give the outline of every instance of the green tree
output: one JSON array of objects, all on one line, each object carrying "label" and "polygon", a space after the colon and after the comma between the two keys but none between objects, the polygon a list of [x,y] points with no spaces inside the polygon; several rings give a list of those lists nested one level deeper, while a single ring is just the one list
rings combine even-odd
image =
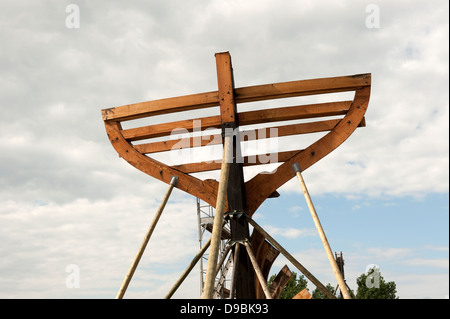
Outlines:
[{"label": "green tree", "polygon": [[[313,291],[312,296],[312,298],[315,299],[328,299],[328,298],[322,291],[317,288]],[[327,290],[331,292],[334,295],[336,295],[336,292],[334,287],[329,283],[326,286]],[[349,293],[352,299],[355,299],[354,291],[347,286]],[[339,287],[337,291],[340,293],[337,296],[338,299],[344,299],[341,291]]]},{"label": "green tree", "polygon": [[360,277],[357,278],[357,283],[358,287],[356,297],[358,299],[399,299],[396,295],[397,291],[395,282],[386,282],[382,276],[380,271],[378,267],[373,267],[368,270],[367,274],[363,273]]},{"label": "green tree", "polygon": [[[328,298],[322,291],[317,288],[313,291],[312,295],[312,299],[328,299]],[[328,283],[326,287],[328,291],[329,291],[333,294],[335,294],[335,290],[333,286],[332,287],[330,283]]]},{"label": "green tree", "polygon": [[[280,299],[291,299],[297,294],[301,291],[306,288],[308,282],[304,276],[305,275],[300,275],[297,280],[297,273],[293,272],[292,271],[293,275],[292,277],[289,281],[280,295]],[[276,275],[272,275],[269,279],[268,284],[269,287],[273,281],[276,277]]]}]

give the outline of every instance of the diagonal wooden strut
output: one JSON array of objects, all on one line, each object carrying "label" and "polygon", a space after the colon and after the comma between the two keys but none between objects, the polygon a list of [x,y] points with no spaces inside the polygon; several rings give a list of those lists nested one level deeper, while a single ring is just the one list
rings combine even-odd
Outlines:
[{"label": "diagonal wooden strut", "polygon": [[176,185],[178,181],[178,177],[172,177],[168,188],[162,202],[159,207],[156,213],[140,247],[127,274],[117,295],[115,299],[122,299],[130,282],[135,271],[141,258],[148,243],[163,211],[173,189]]},{"label": "diagonal wooden strut", "polygon": [[272,299],[267,283],[264,277],[252,250],[248,241],[245,241],[244,244],[253,266],[256,274],[264,292],[266,299]]},{"label": "diagonal wooden strut", "polygon": [[312,216],[314,222],[317,229],[328,258],[338,283],[343,295],[344,299],[352,299],[348,291],[347,286],[337,264],[328,241],[313,204],[311,199],[307,188],[301,173],[300,164],[296,163],[292,165],[292,167],[298,179],[300,184],[308,206]]},{"label": "diagonal wooden strut", "polygon": [[288,252],[271,236],[260,226],[250,217],[246,214],[246,218],[250,224],[254,227],[255,230],[259,232],[276,248],[296,267],[320,290],[330,299],[336,299],[336,297],[328,291],[328,289],[315,277],[299,262]]}]

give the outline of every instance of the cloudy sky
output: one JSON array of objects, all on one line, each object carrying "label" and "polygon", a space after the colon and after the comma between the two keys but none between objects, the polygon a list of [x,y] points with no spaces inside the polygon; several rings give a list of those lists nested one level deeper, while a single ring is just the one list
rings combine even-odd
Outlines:
[{"label": "cloudy sky", "polygon": [[[449,298],[449,241],[449,187],[448,0],[342,1],[259,0],[201,1],[97,1],[17,0],[0,3],[0,298],[114,298],[167,186],[142,173],[119,158],[107,139],[100,112],[103,108],[217,89],[214,52],[231,51],[236,87],[284,81],[372,72],[372,93],[366,117],[367,127],[358,130],[337,150],[306,171],[304,176],[333,250],[345,253],[347,283],[356,290],[356,279],[371,264],[378,265],[386,281],[396,281],[399,298]],[[198,250],[196,199],[175,189],[126,295],[130,298],[162,298]],[[293,179],[280,189],[281,197],[266,201],[255,214],[255,219],[268,230],[321,281],[335,285],[335,281],[297,182]],[[196,267],[174,298],[199,298],[199,275]],[[287,261],[279,256],[271,272],[276,274]],[[73,18],[70,3],[79,8],[79,28]],[[74,274],[79,274],[79,287],[70,284]]]}]

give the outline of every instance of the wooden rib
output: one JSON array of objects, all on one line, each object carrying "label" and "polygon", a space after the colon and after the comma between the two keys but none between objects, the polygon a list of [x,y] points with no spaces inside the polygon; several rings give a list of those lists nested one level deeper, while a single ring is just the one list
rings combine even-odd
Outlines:
[{"label": "wooden rib", "polygon": [[194,131],[194,128],[199,130],[211,128],[221,128],[221,121],[220,116],[213,116],[211,117],[202,118],[194,120],[185,120],[173,122],[159,124],[123,130],[122,133],[125,139],[129,141],[134,141],[164,136],[172,134],[180,134]]},{"label": "wooden rib", "polygon": [[253,86],[235,89],[235,97],[237,103],[250,102],[289,97],[341,92],[352,91],[366,86],[370,86],[371,82],[371,74],[359,74],[359,75],[336,77],[286,82],[262,85]]},{"label": "wooden rib", "polygon": [[[271,268],[274,262],[280,253],[277,249],[270,244],[261,233],[257,231],[253,231],[250,240],[250,244],[255,255],[257,262],[260,267],[264,277],[267,280]],[[259,280],[255,280],[256,295],[256,299],[265,298],[264,293],[262,287],[259,282]]]},{"label": "wooden rib", "polygon": [[[295,150],[293,151],[288,151],[276,153],[263,154],[257,155],[247,156],[243,157],[244,162],[243,163],[243,167],[258,165],[277,163],[283,162],[290,159],[293,156],[302,151],[303,150]],[[190,163],[171,166],[175,169],[189,174],[192,173],[204,172],[207,171],[220,170],[221,166],[221,160],[214,160],[216,161],[206,162]]]},{"label": "wooden rib", "polygon": [[279,297],[287,284],[293,276],[293,274],[289,269],[287,265],[285,265],[279,272],[278,274],[272,282],[271,286],[269,288],[272,294],[274,300],[275,299],[279,299]]},{"label": "wooden rib", "polygon": [[301,119],[330,116],[343,115],[347,112],[352,102],[353,101],[344,101],[342,102],[334,102],[313,104],[287,107],[275,108],[253,111],[239,113],[239,125],[250,125],[254,124]]},{"label": "wooden rib", "polygon": [[370,85],[356,91],[355,98],[351,107],[343,119],[339,122],[335,128],[319,140],[307,147],[304,151],[297,154],[287,161],[277,167],[276,174],[258,174],[250,180],[246,182],[246,194],[249,216],[251,216],[262,203],[267,198],[277,189],[289,180],[294,177],[291,166],[295,162],[299,163],[302,171],[308,168],[338,147],[342,143],[350,136],[363,120],[363,118],[368,106],[370,95]]},{"label": "wooden rib", "polygon": [[123,137],[121,133],[121,127],[120,123],[112,121],[107,121],[105,124],[106,132],[111,143],[119,155],[133,166],[145,173],[168,184],[169,184],[172,176],[177,176],[178,178],[177,188],[189,193],[201,199],[214,207],[216,206],[218,183],[217,181],[208,179],[203,181],[199,179],[169,167],[165,164],[143,155],[134,149],[134,147],[127,141]]},{"label": "wooden rib", "polygon": [[[332,130],[339,122],[342,119],[332,119],[334,120],[329,120],[280,126],[250,130],[240,132],[240,141],[251,141],[259,139],[269,138],[274,137],[270,135],[276,130],[277,134],[277,137],[323,132]],[[172,140],[155,142],[136,145],[134,146],[136,150],[143,154],[148,154],[173,150],[182,148],[208,146],[218,145],[222,144],[222,138],[221,133],[207,136],[194,137]],[[365,127],[365,119],[364,117],[359,126],[360,127]]]},{"label": "wooden rib", "polygon": [[[306,95],[349,91],[356,90],[354,101],[343,119],[336,126],[333,130],[301,152],[295,155],[277,168],[276,174],[270,175],[260,173],[246,183],[246,198],[250,217],[264,200],[270,196],[279,187],[293,177],[291,166],[294,162],[298,162],[303,171],[328,154],[341,144],[363,121],[363,117],[368,105],[370,94],[370,74],[356,76],[309,80],[288,82],[243,88],[235,90],[235,99],[237,103]],[[134,104],[102,111],[106,129],[110,140],[119,155],[135,167],[152,176],[169,184],[171,176],[180,176],[178,188],[200,198],[214,207],[216,203],[218,181],[210,180],[202,181],[148,157],[140,153],[123,137],[119,121],[139,118],[148,116],[195,109],[219,105],[218,100],[218,91],[169,99]]]},{"label": "wooden rib", "polygon": [[[239,88],[235,89],[235,102],[240,103],[307,95],[330,93],[352,91],[366,86],[370,86],[371,82],[371,78],[370,74],[362,74],[358,75],[316,79],[286,82],[253,86]],[[210,107],[219,105],[219,100],[218,91],[195,94],[132,104],[102,110],[102,116],[104,121],[114,120],[117,121],[123,121],[141,118],[151,116]]]},{"label": "wooden rib", "polygon": [[214,92],[209,92],[183,96],[163,99],[126,105],[102,110],[102,116],[104,121],[114,120],[117,121],[123,121],[137,119],[145,117],[184,111],[210,107],[219,105],[218,91],[212,91]]},{"label": "wooden rib", "polygon": [[188,147],[197,147],[211,145],[217,145],[222,144],[222,138],[221,134],[215,134],[215,135],[192,137],[173,140],[155,142],[135,145],[134,146],[136,150],[143,154],[148,154],[167,151]]},{"label": "wooden rib", "polygon": [[[263,123],[321,117],[341,115],[345,114],[350,106],[352,101],[344,101],[342,102],[336,102],[313,104],[297,106],[285,107],[239,113],[239,121],[240,125],[249,125]],[[177,134],[181,133],[192,132],[196,125],[199,125],[198,129],[217,128],[221,128],[221,120],[220,116],[213,116],[211,117],[201,118],[193,120],[185,120],[159,124],[123,130],[123,135],[127,140],[132,141],[159,137],[171,134]]]}]

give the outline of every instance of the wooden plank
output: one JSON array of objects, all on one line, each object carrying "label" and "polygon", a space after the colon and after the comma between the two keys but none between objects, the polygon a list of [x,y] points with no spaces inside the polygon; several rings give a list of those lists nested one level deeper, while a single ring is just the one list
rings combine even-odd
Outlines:
[{"label": "wooden plank", "polygon": [[[271,129],[277,131],[277,137],[323,132],[332,130],[342,119],[336,119],[332,120],[329,120],[280,126],[250,130],[240,132],[240,141],[252,141],[271,137]],[[148,154],[167,151],[187,147],[193,147],[210,146],[222,144],[222,138],[221,134],[215,134],[198,137],[192,137],[180,139],[133,145],[141,154]],[[363,127],[366,125],[364,116],[358,127]]]},{"label": "wooden plank", "polygon": [[293,276],[293,274],[290,270],[286,264],[280,271],[275,278],[269,288],[271,292],[273,299],[279,299],[280,296],[285,287],[290,280]]},{"label": "wooden plank", "polygon": [[[289,97],[319,94],[352,91],[366,86],[370,86],[371,82],[371,78],[370,74],[361,74],[357,75],[307,80],[294,81],[252,86],[238,88],[234,90],[234,97],[235,103],[251,102]],[[131,104],[102,110],[102,117],[104,121],[114,120],[117,121],[123,121],[164,114],[183,111],[200,109],[219,105],[219,91],[208,92],[183,96]]]},{"label": "wooden plank", "polygon": [[210,117],[203,118],[192,120],[185,120],[173,122],[158,124],[147,126],[123,130],[122,133],[124,138],[129,141],[134,141],[158,137],[164,136],[172,134],[180,134],[184,133],[191,132],[195,129],[220,128],[221,124],[220,117],[218,116],[212,116]]},{"label": "wooden plank", "polygon": [[258,101],[282,98],[300,96],[340,92],[353,91],[371,85],[371,74],[360,74],[358,75],[324,78],[318,79],[294,81],[261,85],[239,88],[235,89],[235,98],[237,103],[251,102]]},{"label": "wooden plank", "polygon": [[102,110],[102,117],[104,121],[108,121],[112,120],[117,121],[123,121],[137,119],[145,117],[197,109],[210,107],[219,105],[218,91],[212,91],[214,92],[209,92],[183,96],[136,103]]},{"label": "wooden plank", "polygon": [[232,68],[231,61],[231,57],[229,52],[224,52],[220,53],[216,53],[215,56],[216,60],[217,76],[218,84],[219,100],[222,123],[237,123],[236,114],[236,106],[234,96],[234,84]]},{"label": "wooden plank", "polygon": [[143,154],[148,154],[167,151],[180,149],[187,147],[197,147],[222,144],[222,138],[221,134],[217,134],[213,135],[196,137],[193,137],[171,140],[140,144],[134,146],[136,150]]},{"label": "wooden plank", "polygon": [[294,296],[292,299],[312,299],[312,297],[308,290],[306,288],[304,289]]},{"label": "wooden plank", "polygon": [[[339,102],[323,103],[270,109],[254,111],[239,113],[239,119],[240,125],[249,125],[261,123],[267,123],[281,121],[304,119],[318,117],[335,116],[345,114],[350,106],[352,101]],[[194,129],[203,130],[210,128],[221,128],[221,118],[218,116],[212,116],[210,117],[201,118],[190,120],[185,120],[159,124],[129,129],[122,131],[124,138],[130,141],[134,141],[164,136],[172,134],[176,134],[190,132]],[[231,115],[226,115],[235,117],[235,114]]]},{"label": "wooden plank", "polygon": [[[276,129],[277,137],[289,136],[292,135],[305,134],[330,131],[339,123],[341,119],[336,119],[332,120],[329,120],[280,126],[256,129],[254,130],[246,130],[239,133],[241,142],[244,141],[250,141],[273,137],[271,135]],[[148,154],[173,150],[188,147],[193,147],[210,146],[222,144],[222,138],[221,134],[215,134],[207,136],[193,137],[180,139],[147,143],[135,145],[134,146],[141,154]],[[365,122],[363,117],[363,121],[360,123],[359,127],[365,126]]]},{"label": "wooden plank", "polygon": [[[303,150],[294,150],[292,151],[288,151],[275,153],[263,154],[247,156],[243,157],[244,162],[243,163],[244,167],[256,165],[261,165],[273,163],[279,163],[288,160],[293,156],[302,151]],[[173,168],[177,170],[181,171],[185,173],[195,173],[208,171],[219,170],[221,167],[221,161],[219,160],[209,162],[205,162],[189,163],[171,166]]]},{"label": "wooden plank", "polygon": [[303,119],[319,117],[333,116],[344,115],[348,110],[351,105],[352,101],[345,101],[341,102],[334,102],[313,104],[296,106],[276,108],[245,112],[239,113],[239,122],[241,126],[263,123],[282,121]]}]

